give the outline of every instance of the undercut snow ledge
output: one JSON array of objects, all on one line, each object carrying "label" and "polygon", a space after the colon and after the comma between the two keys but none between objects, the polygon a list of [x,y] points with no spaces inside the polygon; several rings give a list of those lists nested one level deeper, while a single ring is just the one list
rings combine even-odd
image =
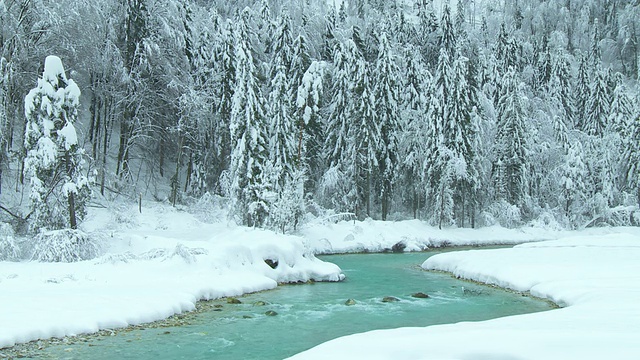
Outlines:
[{"label": "undercut snow ledge", "polygon": [[369,359],[582,359],[638,359],[640,355],[640,252],[640,229],[617,229],[623,233],[597,236],[578,236],[552,241],[520,245],[511,249],[479,250],[438,254],[425,261],[423,268],[450,272],[456,276],[521,291],[530,291],[532,295],[549,299],[566,308],[538,313],[506,317],[482,322],[465,322],[456,324],[374,331],[335,339],[295,356],[290,359],[346,359],[355,357]]}]

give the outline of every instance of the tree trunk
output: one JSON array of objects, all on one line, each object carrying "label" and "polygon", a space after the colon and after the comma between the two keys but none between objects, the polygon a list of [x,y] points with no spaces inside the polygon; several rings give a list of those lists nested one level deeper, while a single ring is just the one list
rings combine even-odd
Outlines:
[{"label": "tree trunk", "polygon": [[188,188],[189,185],[191,181],[191,177],[193,170],[193,152],[190,152],[189,160],[186,172],[186,177],[185,181],[184,192],[187,192]]},{"label": "tree trunk", "polygon": [[367,182],[365,194],[366,198],[365,197],[366,209],[367,217],[371,217],[370,206],[371,194],[371,172],[368,168],[367,173]]},{"label": "tree trunk", "polygon": [[181,158],[184,140],[184,136],[180,135],[177,159],[176,160],[176,168],[174,176],[172,177],[171,186],[171,190],[172,204],[175,208],[178,193],[179,185],[179,175]]},{"label": "tree trunk", "polygon": [[130,127],[127,123],[127,115],[126,115],[129,111],[125,109],[125,118],[121,120],[120,133],[120,138],[117,159],[116,171],[116,175],[122,178],[123,174],[128,173],[128,168],[126,156],[127,156],[127,150],[126,150],[128,142],[129,127]]},{"label": "tree trunk", "polygon": [[471,210],[471,215],[470,213],[471,219],[471,228],[475,229],[475,207],[476,201],[475,199],[472,203]]},{"label": "tree trunk", "polygon": [[413,218],[416,219],[417,219],[417,211],[418,205],[417,192],[414,186],[413,193],[412,207],[413,213]]},{"label": "tree trunk", "polygon": [[463,228],[465,227],[466,207],[466,195],[465,197],[466,194],[463,186],[463,189],[460,189],[461,197],[461,227]]},{"label": "tree trunk", "polygon": [[164,169],[163,171],[165,155],[164,152],[164,143],[163,139],[160,139],[159,148],[159,173],[160,177],[164,177]]},{"label": "tree trunk", "polygon": [[442,225],[444,214],[444,202],[445,204],[444,197],[444,184],[441,185],[440,196],[441,196],[440,201],[440,211],[438,224],[438,228],[441,229],[442,229]]},{"label": "tree trunk", "polygon": [[75,210],[74,195],[73,193],[70,193],[68,197],[69,214],[70,218],[70,225],[71,229],[77,229],[76,216]]},{"label": "tree trunk", "polygon": [[[68,192],[68,205],[70,225],[71,229],[77,229],[77,223],[75,207],[75,201],[73,192]],[[73,173],[73,170],[71,166],[70,157],[69,151],[65,151],[65,156],[67,175],[70,179]]]}]

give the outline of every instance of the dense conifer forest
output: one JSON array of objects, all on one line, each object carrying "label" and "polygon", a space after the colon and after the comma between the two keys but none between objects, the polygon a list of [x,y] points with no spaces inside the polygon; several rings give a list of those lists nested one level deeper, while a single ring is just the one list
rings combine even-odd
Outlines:
[{"label": "dense conifer forest", "polygon": [[449,3],[426,0],[292,0],[288,1],[146,0],[0,0],[0,220],[23,232],[77,227],[90,205],[123,198],[136,202],[139,196],[186,207],[204,197],[228,208],[230,216],[240,224],[291,231],[309,216],[391,220],[418,218],[439,227],[520,226],[530,224],[567,228],[606,225],[637,225],[640,221],[640,172],[639,63],[640,2],[628,0],[460,0]]}]

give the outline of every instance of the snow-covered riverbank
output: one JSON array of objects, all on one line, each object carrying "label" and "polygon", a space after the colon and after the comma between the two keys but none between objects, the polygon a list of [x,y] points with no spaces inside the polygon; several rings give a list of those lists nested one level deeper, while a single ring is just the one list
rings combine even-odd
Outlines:
[{"label": "snow-covered riverbank", "polygon": [[[145,208],[142,214],[128,208],[117,214],[111,214],[101,210],[92,215],[93,219],[85,224],[88,231],[106,233],[106,254],[94,260],[72,263],[0,262],[0,348],[33,340],[95,332],[101,329],[119,328],[164,319],[174,314],[193,310],[198,300],[232,296],[275,288],[278,283],[313,280],[320,281],[336,281],[341,279],[341,270],[335,265],[316,259],[304,246],[298,236],[285,236],[268,231],[233,226],[225,223],[208,224],[200,222],[190,214],[166,207]],[[277,261],[278,265],[274,270],[266,263],[266,259]]]},{"label": "snow-covered riverbank", "polygon": [[608,229],[609,235],[581,235],[553,241],[525,244],[508,249],[464,251],[436,255],[423,264],[423,268],[448,271],[462,278],[475,280],[521,291],[529,291],[534,295],[552,300],[565,308],[547,312],[515,316],[480,322],[473,322],[418,328],[374,331],[333,340],[296,356],[291,359],[343,359],[356,357],[370,359],[625,359],[640,358],[640,242],[639,229]]}]

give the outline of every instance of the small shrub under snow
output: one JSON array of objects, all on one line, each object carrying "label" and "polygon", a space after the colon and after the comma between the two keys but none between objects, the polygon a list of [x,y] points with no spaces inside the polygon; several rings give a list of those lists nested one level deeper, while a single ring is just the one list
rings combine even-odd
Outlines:
[{"label": "small shrub under snow", "polygon": [[92,259],[100,255],[101,249],[100,242],[87,234],[79,230],[69,229],[63,229],[61,230],[44,231],[37,234],[33,240],[33,250],[31,259],[46,262],[73,262]]}]

